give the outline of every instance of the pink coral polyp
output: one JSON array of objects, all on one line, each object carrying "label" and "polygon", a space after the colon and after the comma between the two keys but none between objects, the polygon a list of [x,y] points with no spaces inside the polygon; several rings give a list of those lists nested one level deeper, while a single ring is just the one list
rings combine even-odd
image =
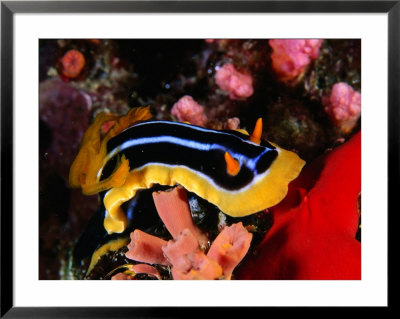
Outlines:
[{"label": "pink coral polyp", "polygon": [[224,65],[218,69],[215,76],[215,80],[218,86],[223,90],[229,93],[229,97],[233,100],[244,99],[249,97],[254,93],[253,86],[253,82],[251,76],[247,74],[241,73],[234,68],[233,64],[228,63]]},{"label": "pink coral polyp", "polygon": [[224,228],[214,241],[211,246],[207,256],[217,261],[222,266],[225,278],[230,280],[233,270],[244,257],[249,249],[252,238],[252,234],[247,231],[240,222]]},{"label": "pink coral polyp", "polygon": [[188,254],[198,252],[200,249],[199,244],[195,236],[191,233],[189,229],[185,229],[175,240],[170,240],[167,244],[162,247],[162,249],[169,262],[173,265],[173,267],[181,270],[182,271],[187,271],[191,268],[191,264],[187,257]]},{"label": "pink coral polyp", "polygon": [[172,269],[172,273],[174,280],[214,280],[220,278],[223,274],[221,266],[214,260],[205,255],[202,251],[199,251],[194,253],[188,254],[186,257],[190,263],[190,267],[188,271],[183,271],[178,268],[174,267]]},{"label": "pink coral polyp", "polygon": [[172,275],[174,280],[200,280],[198,279],[207,280],[212,280],[217,279],[222,276],[222,268],[215,260],[211,259],[202,252],[195,236],[191,233],[189,229],[185,229],[175,240],[171,240],[162,248],[165,256],[172,265]]},{"label": "pink coral polyp", "polygon": [[146,233],[138,229],[130,234],[131,240],[128,246],[128,250],[126,254],[126,257],[133,260],[138,261],[154,264],[158,264],[167,265],[169,264],[162,252],[162,248],[167,242],[164,240],[155,236]]},{"label": "pink coral polyp", "polygon": [[[207,254],[203,253],[208,249],[208,237],[193,223],[187,199],[186,191],[183,187],[179,186],[170,191],[154,192],[153,196],[157,210],[166,227],[174,239],[167,241],[145,233],[137,229],[131,233],[131,241],[128,246],[127,258],[146,263],[170,266],[173,279],[178,280],[201,280],[231,279],[233,270],[245,256],[250,247],[252,236],[243,226],[241,222],[224,228],[218,235],[212,244]],[[127,279],[126,276],[120,275],[117,279]]]},{"label": "pink coral polyp", "polygon": [[195,125],[204,126],[209,121],[204,113],[204,107],[198,103],[190,96],[186,95],[177,101],[173,106],[171,110],[171,114],[175,116],[179,121],[184,122],[188,122]]},{"label": "pink coral polyp", "polygon": [[319,39],[274,39],[269,41],[269,45],[273,48],[273,53],[271,54],[272,66],[273,69],[281,81],[285,82],[296,81],[303,75],[311,61],[317,58],[319,54],[319,50],[323,40]]},{"label": "pink coral polyp", "polygon": [[347,133],[351,131],[355,126],[360,116],[361,112],[361,94],[353,89],[351,86],[344,82],[340,82],[335,84],[332,88],[331,94],[324,102],[325,106],[325,110],[332,122],[344,132]]},{"label": "pink coral polyp", "polygon": [[153,193],[153,199],[159,215],[171,235],[175,238],[181,234],[181,232],[187,229],[194,235],[202,246],[207,246],[208,242],[207,238],[193,222],[187,198],[187,192],[183,187],[177,186],[171,190],[167,191]]}]

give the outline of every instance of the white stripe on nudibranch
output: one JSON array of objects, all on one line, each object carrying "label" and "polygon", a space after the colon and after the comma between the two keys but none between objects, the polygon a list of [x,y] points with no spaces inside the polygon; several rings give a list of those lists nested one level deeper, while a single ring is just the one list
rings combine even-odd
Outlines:
[{"label": "white stripe on nudibranch", "polygon": [[149,121],[147,122],[142,122],[138,123],[133,126],[127,128],[121,132],[121,133],[130,129],[133,127],[143,126],[148,125],[155,125],[153,124],[157,123],[165,124],[171,126],[183,126],[192,130],[209,133],[226,135],[229,136],[237,138],[246,143],[259,146],[259,145],[249,140],[245,140],[237,136],[225,131],[221,131],[209,129],[189,124],[185,123],[178,122],[162,121]]},{"label": "white stripe on nudibranch", "polygon": [[[173,165],[155,162],[151,162],[134,169],[130,172],[139,172],[145,168],[149,166],[156,165],[167,167],[172,169],[181,167],[186,169],[192,172],[206,180],[212,187],[220,192],[225,192],[234,194],[238,194],[246,191],[249,189],[259,181],[266,177],[270,173],[270,169],[268,169],[263,173],[255,176],[252,181],[245,186],[237,190],[230,190],[223,188],[215,183],[213,179],[201,172],[194,170],[189,167],[181,165]],[[111,189],[106,192],[106,196],[107,194]]]},{"label": "white stripe on nudibranch", "polygon": [[[192,125],[190,124],[177,122],[163,121],[149,121],[147,122],[142,122],[138,123],[133,126],[131,127],[141,126],[150,125],[157,123],[166,124],[171,126],[175,126],[177,125],[182,126],[195,130],[210,133],[214,133],[218,131],[201,127]],[[219,130],[218,133],[230,135],[230,134],[226,132],[221,132]],[[128,130],[130,127],[128,127],[128,128],[124,130]]]},{"label": "white stripe on nudibranch", "polygon": [[[163,143],[169,143],[196,150],[205,151],[221,150],[223,153],[228,152],[238,161],[242,167],[244,165],[253,172],[257,180],[256,167],[259,158],[272,149],[265,147],[264,151],[255,158],[250,158],[241,153],[235,152],[224,146],[219,144],[203,143],[196,141],[183,138],[166,135],[160,135],[162,136],[133,138],[126,141],[109,152],[104,159],[102,167],[97,174],[97,180],[100,179],[103,169],[109,160],[118,154],[131,147],[141,145]],[[245,140],[237,136],[224,132],[207,129],[204,128],[183,123],[168,122],[162,121],[155,122],[143,122],[134,125],[137,126],[150,125],[156,123],[161,123],[171,125],[178,125],[202,132],[225,135],[239,139],[243,142],[255,145],[254,144],[253,142]],[[149,161],[146,165],[157,164],[172,167],[172,166],[162,163],[152,162],[150,158]],[[204,177],[207,176],[202,173],[191,169],[190,170]],[[208,177],[206,179],[210,182],[213,180]],[[183,165],[179,165],[188,168],[190,166]],[[214,186],[219,189],[217,185],[213,182]],[[279,148],[274,149],[279,153]],[[267,171],[259,176],[264,176]],[[256,146],[260,147],[260,145],[256,145]]]},{"label": "white stripe on nudibranch", "polygon": [[202,143],[195,141],[171,136],[163,135],[164,136],[150,137],[146,137],[131,139],[124,142],[122,144],[115,148],[106,155],[104,166],[107,162],[107,161],[119,153],[131,147],[141,145],[163,143],[169,143],[192,149],[203,151],[207,151],[218,150],[222,151],[223,153],[228,152],[236,159],[240,162],[241,165],[246,165],[250,170],[254,170],[259,157],[266,153],[270,149],[267,149],[254,159],[249,158],[241,153],[234,152],[230,149],[222,145],[206,143]]}]

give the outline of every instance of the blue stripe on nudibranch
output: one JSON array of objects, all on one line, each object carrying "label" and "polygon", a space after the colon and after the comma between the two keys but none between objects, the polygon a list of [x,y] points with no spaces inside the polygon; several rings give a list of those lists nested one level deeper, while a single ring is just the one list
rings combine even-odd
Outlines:
[{"label": "blue stripe on nudibranch", "polygon": [[[132,170],[152,163],[163,164],[170,166],[184,166],[193,171],[197,171],[218,186],[226,189],[237,190],[246,186],[259,174],[264,173],[277,156],[278,150],[270,144],[258,145],[247,140],[247,136],[212,130],[207,129],[182,123],[159,121],[151,121],[140,123],[125,130],[120,134],[109,141],[107,146],[108,154],[105,161],[105,169],[101,178],[107,178],[112,172],[117,162],[117,158],[123,154],[129,161],[129,165]],[[240,164],[240,172],[234,176],[227,173],[224,152],[229,152]]]}]

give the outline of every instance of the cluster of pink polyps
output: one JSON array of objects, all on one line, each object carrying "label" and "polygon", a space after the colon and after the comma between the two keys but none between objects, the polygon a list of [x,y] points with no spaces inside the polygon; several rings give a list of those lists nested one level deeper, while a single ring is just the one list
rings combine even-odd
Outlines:
[{"label": "cluster of pink polyps", "polygon": [[[148,264],[170,266],[173,279],[188,280],[201,279],[206,280],[223,279],[231,279],[233,270],[245,256],[250,246],[252,235],[244,227],[241,222],[227,226],[222,230],[210,246],[208,237],[193,223],[185,189],[179,186],[168,191],[154,192],[153,197],[159,215],[173,238],[168,241],[146,233],[137,229],[130,234],[131,241],[128,246],[126,257],[137,262],[142,262]],[[147,264],[148,268],[141,271],[159,278],[159,272],[153,267]],[[131,279],[125,274],[117,274],[112,279]]]}]

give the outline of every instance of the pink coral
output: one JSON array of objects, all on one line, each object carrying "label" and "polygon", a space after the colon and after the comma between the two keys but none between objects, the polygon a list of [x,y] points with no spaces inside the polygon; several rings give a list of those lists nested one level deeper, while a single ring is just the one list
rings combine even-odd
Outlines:
[{"label": "pink coral", "polygon": [[189,229],[203,247],[208,246],[208,238],[196,226],[193,222],[187,198],[187,192],[183,187],[179,186],[168,191],[160,192],[154,192],[153,195],[154,202],[160,217],[168,230],[175,239],[185,229]]},{"label": "pink coral", "polygon": [[154,264],[158,264],[167,265],[169,264],[163,255],[162,248],[167,242],[164,240],[155,236],[146,233],[138,229],[130,234],[131,240],[128,246],[128,250],[126,253],[126,257],[133,260]]},{"label": "pink coral", "polygon": [[249,249],[252,236],[240,223],[225,228],[216,238],[207,255],[203,252],[208,248],[208,237],[199,230],[192,221],[185,188],[177,186],[172,191],[154,192],[153,196],[158,213],[173,237],[167,242],[161,239],[138,230],[131,233],[131,242],[128,246],[129,250],[125,256],[131,259],[152,264],[159,263],[163,265],[170,265],[173,279],[197,279],[210,280],[219,279],[224,275],[226,279],[231,279],[232,271],[244,257]]},{"label": "pink coral", "polygon": [[240,125],[240,119],[236,117],[231,118],[227,119],[224,125],[224,129],[230,130],[234,130],[239,129]]},{"label": "pink coral", "polygon": [[191,233],[189,229],[185,229],[175,240],[170,240],[167,244],[162,247],[162,249],[169,262],[175,267],[185,271],[188,271],[190,268],[190,262],[185,255],[196,252],[200,250],[199,244],[195,236]]},{"label": "pink coral", "polygon": [[211,280],[216,279],[222,276],[222,268],[216,261],[209,258],[200,250],[199,244],[195,236],[191,233],[189,229],[185,229],[175,240],[171,240],[162,248],[164,253],[168,260],[172,265],[172,275],[175,280],[183,280],[196,279]]},{"label": "pink coral", "polygon": [[318,57],[320,47],[322,43],[323,39],[274,39],[269,41],[269,45],[273,48],[273,53],[271,54],[272,66],[273,69],[281,81],[286,82],[296,81],[301,78],[310,62]]},{"label": "pink coral", "polygon": [[223,229],[221,233],[217,237],[212,244],[208,253],[207,256],[217,261],[222,266],[225,278],[230,280],[233,270],[244,257],[249,249],[252,238],[252,234],[247,231],[243,226],[241,222],[239,222]]},{"label": "pink coral", "polygon": [[361,94],[353,89],[351,86],[343,82],[339,82],[334,85],[331,92],[330,96],[324,99],[323,102],[325,106],[325,110],[328,115],[333,123],[338,127],[345,133],[349,133],[355,126],[360,116],[361,112]]},{"label": "pink coral", "polygon": [[174,280],[214,280],[220,278],[223,274],[221,266],[214,260],[205,255],[202,251],[192,253],[188,254],[187,253],[186,257],[190,263],[190,268],[186,270],[186,271],[177,267],[172,267],[172,273]]},{"label": "pink coral", "polygon": [[235,100],[247,98],[251,96],[254,92],[253,87],[253,82],[251,76],[247,74],[241,73],[235,69],[234,65],[228,63],[219,68],[216,73],[215,78],[217,85],[223,90],[229,93],[230,99]]},{"label": "pink coral", "polygon": [[171,114],[177,117],[179,121],[184,122],[188,122],[195,125],[204,126],[209,121],[204,113],[204,107],[198,103],[190,96],[186,95],[177,101],[173,106],[171,110]]}]

